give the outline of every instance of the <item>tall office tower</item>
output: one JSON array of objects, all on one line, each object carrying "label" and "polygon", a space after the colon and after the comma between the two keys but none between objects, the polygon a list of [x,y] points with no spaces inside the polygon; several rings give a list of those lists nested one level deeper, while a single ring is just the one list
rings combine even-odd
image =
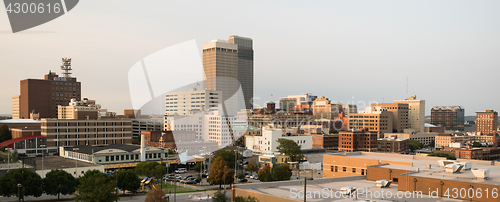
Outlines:
[{"label": "tall office tower", "polygon": [[[251,38],[242,37],[238,36],[229,36],[228,43],[234,44],[238,44],[238,79],[241,85],[243,92],[245,104],[245,109],[252,109],[253,107],[251,100],[252,100],[253,96],[254,73],[253,60],[253,42]],[[241,109],[243,108],[239,107]]]},{"label": "tall office tower", "polygon": [[218,91],[222,92],[222,100],[225,104],[226,111],[226,115],[235,116],[238,110],[239,100],[240,98],[235,94],[238,90],[240,86],[238,84],[238,45],[229,43],[226,41],[217,39],[209,43],[203,44],[203,65],[205,77],[203,84],[204,89],[212,91]]},{"label": "tall office tower", "polygon": [[18,95],[12,97],[12,119],[19,119],[20,117],[20,112],[19,114],[20,106],[20,96]]},{"label": "tall office tower", "polygon": [[476,112],[476,134],[483,135],[487,135],[491,133],[495,133],[497,131],[498,123],[498,114],[496,111],[492,110],[487,110],[484,112]]},{"label": "tall office tower", "polygon": [[20,81],[20,98],[19,115],[21,119],[26,119],[30,117],[30,112],[35,109],[39,112],[40,118],[58,118],[58,106],[60,105],[67,106],[72,98],[77,101],[81,100],[81,83],[77,82],[77,78],[71,77],[71,58],[62,58],[62,63],[61,68],[63,72],[63,77],[59,77],[56,73],[49,71],[49,74],[45,75],[45,79],[26,79]]},{"label": "tall office tower", "polygon": [[370,105],[373,107],[383,107],[387,109],[387,111],[389,111],[393,113],[393,132],[400,133],[404,132],[405,129],[409,128],[408,118],[409,110],[409,105],[404,103],[374,103]]},{"label": "tall office tower", "polygon": [[409,122],[408,127],[411,129],[415,130],[415,132],[424,132],[425,130],[424,126],[425,124],[425,100],[417,100],[416,95],[414,95],[404,100],[397,100],[392,102],[395,103],[401,103],[408,104],[409,109],[408,112],[408,120]]},{"label": "tall office tower", "polygon": [[431,124],[436,125],[440,125],[445,127],[445,130],[462,131],[464,131],[464,113],[465,109],[463,107],[459,106],[436,106],[431,108]]}]

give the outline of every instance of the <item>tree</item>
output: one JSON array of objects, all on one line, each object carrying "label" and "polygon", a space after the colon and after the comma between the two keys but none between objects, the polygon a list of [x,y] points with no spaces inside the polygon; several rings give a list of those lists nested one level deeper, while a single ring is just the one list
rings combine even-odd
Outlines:
[{"label": "tree", "polygon": [[211,166],[209,172],[210,170],[208,181],[210,185],[215,184],[220,186],[218,187],[221,187],[223,183],[224,184],[232,183],[234,180],[233,175],[234,177],[234,171],[230,168],[226,166],[227,164],[225,160],[221,157],[220,156],[216,158],[215,158]]},{"label": "tree", "polygon": [[414,140],[409,140],[409,145],[410,149],[412,152],[417,149],[419,149],[423,147],[423,144],[418,141]]},{"label": "tree", "polygon": [[118,182],[117,180],[117,185],[119,189],[123,190],[123,193],[125,193],[125,190],[135,193],[140,187],[141,180],[136,174],[133,170],[129,170],[123,169],[117,172],[117,174]]},{"label": "tree", "polygon": [[254,172],[258,172],[259,168],[259,166],[254,162],[256,161],[251,160],[245,169],[246,171],[251,172],[252,175]]},{"label": "tree", "polygon": [[244,179],[245,177],[246,176],[242,173],[238,173],[237,175],[236,173],[236,178],[239,179]]},{"label": "tree", "polygon": [[24,192],[24,196],[32,196],[37,197],[41,196],[43,192],[42,185],[42,180],[40,176],[36,173],[26,168],[15,169],[11,170],[1,177],[0,178],[0,194],[5,197],[16,196],[18,197],[18,184],[22,184],[23,174],[24,171],[24,182],[23,186],[25,191]]},{"label": "tree", "polygon": [[79,179],[80,183],[77,189],[77,194],[75,194],[75,201],[88,202],[106,202],[118,200],[118,196],[115,189],[116,181],[113,180],[104,173],[97,170],[93,170],[91,171],[87,171],[84,176]]},{"label": "tree", "polygon": [[297,162],[300,163],[300,159],[301,161],[304,157],[305,156],[301,154],[301,146],[296,143],[295,141],[281,138],[276,141],[279,143],[279,144],[277,148],[278,151],[283,154],[290,156],[290,160],[293,162]]},{"label": "tree", "polygon": [[258,179],[263,182],[268,182],[273,181],[273,178],[271,173],[271,169],[269,165],[265,165],[258,173]]},{"label": "tree", "polygon": [[281,165],[273,168],[273,170],[272,177],[274,181],[281,181],[290,180],[290,178],[292,175],[292,170],[291,170],[289,165],[287,164],[283,164]]},{"label": "tree", "polygon": [[428,155],[429,156],[434,156],[441,157],[445,157],[449,160],[456,160],[455,156],[450,155],[450,154],[438,152],[435,152]]},{"label": "tree", "polygon": [[147,193],[146,197],[145,202],[167,202],[167,200],[163,198],[165,194],[164,193],[160,188],[156,187],[157,188],[154,188],[150,191]]},{"label": "tree", "polygon": [[57,195],[59,200],[60,198],[60,194],[64,195],[73,194],[76,190],[77,184],[78,186],[78,182],[73,176],[73,175],[63,170],[61,170],[55,169],[57,170],[52,170],[46,174],[46,177],[42,180],[44,192],[49,195]]},{"label": "tree", "polygon": [[215,194],[214,192],[214,195],[212,199],[212,202],[229,202],[230,200],[230,198],[226,196],[226,191],[223,191],[219,189]]},{"label": "tree", "polygon": [[234,201],[237,202],[259,202],[259,201],[256,197],[250,196],[245,197],[247,198],[240,196],[236,196],[238,197],[235,197]]},{"label": "tree", "polygon": [[482,145],[478,142],[475,141],[475,143],[474,141],[472,147],[482,147]]},{"label": "tree", "polygon": [[136,174],[139,175],[144,175],[150,177],[156,177],[158,170],[155,170],[156,166],[162,166],[157,162],[152,161],[152,162],[145,161],[138,163],[135,169]]},{"label": "tree", "polygon": [[2,142],[12,139],[12,136],[11,131],[10,131],[8,126],[4,124],[3,123],[0,127],[0,142]]},{"label": "tree", "polygon": [[200,171],[202,167],[201,163],[196,163],[196,164],[193,168],[195,171],[200,172]]},{"label": "tree", "polygon": [[238,159],[241,159],[241,154],[235,151],[228,151],[224,149],[217,150],[214,156],[214,161],[217,157],[221,157],[226,161],[226,165],[230,168],[234,168],[235,166],[235,154]]}]

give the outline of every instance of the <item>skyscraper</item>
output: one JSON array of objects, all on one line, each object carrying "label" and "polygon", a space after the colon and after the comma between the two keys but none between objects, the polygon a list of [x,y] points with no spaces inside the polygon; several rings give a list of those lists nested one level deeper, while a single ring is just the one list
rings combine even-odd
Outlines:
[{"label": "skyscraper", "polygon": [[239,86],[238,82],[240,83],[244,98],[244,102],[238,102],[241,106],[232,106],[240,109],[244,108],[251,109],[252,107],[251,100],[253,96],[253,58],[252,39],[238,36],[231,36],[228,41],[217,39],[203,45],[203,64],[205,81],[203,83],[203,89],[222,91],[224,101],[231,97],[233,93],[237,91]]},{"label": "skyscraper", "polygon": [[415,132],[423,132],[425,131],[424,127],[425,123],[425,100],[417,100],[416,95],[414,95],[404,100],[397,100],[392,102],[395,103],[401,103],[408,104],[409,109],[408,112],[408,123],[409,121],[408,128],[415,129]]},{"label": "skyscraper", "polygon": [[463,107],[459,106],[436,106],[431,108],[431,124],[438,126],[440,125],[445,127],[445,130],[462,131],[464,131],[464,113],[465,109]]},{"label": "skyscraper", "polygon": [[253,97],[254,71],[253,62],[253,42],[251,38],[242,37],[238,36],[230,36],[228,40],[229,43],[236,44],[238,45],[238,79],[241,85],[243,92],[245,103],[245,109],[252,109],[253,107],[251,101]]},{"label": "skyscraper", "polygon": [[67,106],[71,99],[81,100],[81,86],[77,79],[71,76],[71,58],[63,58],[61,68],[63,72],[63,77],[59,77],[56,73],[49,71],[49,72],[44,79],[25,79],[20,81],[19,114],[19,118],[23,118],[27,119],[30,118],[30,112],[35,109],[39,112],[40,118],[58,118],[58,106],[61,105]]}]

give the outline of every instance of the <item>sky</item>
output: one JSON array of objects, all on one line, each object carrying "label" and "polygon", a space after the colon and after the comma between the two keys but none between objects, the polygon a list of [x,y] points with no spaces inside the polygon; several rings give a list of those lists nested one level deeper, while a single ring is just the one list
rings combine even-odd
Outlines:
[{"label": "sky", "polygon": [[[52,21],[25,31],[13,34],[4,7],[0,9],[0,114],[11,114],[12,96],[19,95],[19,81],[28,78],[41,78],[51,70],[60,74],[61,57],[72,57],[73,74],[82,84],[82,96],[94,99],[104,108],[121,114],[132,105],[128,87],[128,70],[144,57],[164,48],[194,39],[201,53],[202,44],[236,35],[252,38],[254,47],[254,96],[258,107],[269,101],[278,101],[280,97],[305,93],[328,97],[332,101],[357,104],[362,107],[371,102],[389,102],[413,95],[426,101],[426,114],[430,115],[431,106],[464,106],[466,115],[475,115],[476,111],[491,109],[499,111],[499,96],[494,90],[500,69],[500,22],[500,2],[496,1],[265,1],[240,2],[236,1],[168,1],[86,0],[80,2],[68,13]],[[176,77],[174,68],[167,77]]]}]

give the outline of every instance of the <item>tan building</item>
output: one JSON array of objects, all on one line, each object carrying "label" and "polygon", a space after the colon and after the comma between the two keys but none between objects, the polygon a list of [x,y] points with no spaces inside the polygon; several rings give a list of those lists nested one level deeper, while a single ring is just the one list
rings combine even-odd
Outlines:
[{"label": "tan building", "polygon": [[20,110],[19,112],[20,108],[19,109],[20,105],[20,97],[18,94],[17,96],[13,96],[12,99],[12,119],[19,119],[20,117]]},{"label": "tan building", "polygon": [[383,107],[387,109],[387,111],[389,111],[393,113],[393,132],[402,133],[406,129],[410,128],[409,124],[408,114],[409,116],[409,105],[405,103],[375,103],[370,106],[375,107]]},{"label": "tan building", "polygon": [[52,149],[62,146],[91,145],[127,144],[132,144],[132,121],[129,119],[109,119],[87,120],[56,119],[41,119],[41,135],[47,137],[47,148]]},{"label": "tan building", "polygon": [[326,119],[333,120],[333,118],[338,116],[341,103],[331,103],[329,99],[322,96],[322,97],[315,99],[312,106],[313,112],[315,119]]},{"label": "tan building", "polygon": [[425,145],[431,145],[434,141],[435,143],[435,137],[441,133],[385,133],[384,136],[384,138],[389,138],[393,137],[396,138],[413,140],[417,141]]},{"label": "tan building", "polygon": [[101,106],[95,104],[95,101],[91,100],[85,99],[82,101],[76,101],[75,99],[71,99],[69,103],[69,106],[65,106],[59,105],[58,108],[58,119],[76,119],[80,120],[87,119],[98,119],[100,114],[99,111],[101,108]]},{"label": "tan building", "polygon": [[30,136],[41,135],[41,132],[40,127],[25,127],[21,128],[12,128],[10,129],[12,134],[12,139],[14,139],[22,137],[26,137]]},{"label": "tan building", "polygon": [[385,133],[391,133],[393,128],[393,113],[388,111],[384,108],[378,107],[367,107],[368,110],[362,113],[354,114],[348,114],[349,130],[362,130],[366,128],[370,131],[376,132],[380,135],[383,135]]},{"label": "tan building", "polygon": [[401,103],[408,104],[408,120],[409,122],[408,127],[414,130],[414,132],[425,132],[424,125],[425,127],[425,100],[417,100],[416,95],[412,95],[414,96],[408,98],[404,100],[397,100],[392,102],[395,103]]},{"label": "tan building", "polygon": [[409,139],[391,138],[381,138],[383,139],[378,139],[378,147],[377,145],[378,152],[397,153],[404,152],[409,150]]},{"label": "tan building", "polygon": [[496,133],[498,125],[498,113],[495,111],[491,110],[487,110],[484,112],[476,112],[476,133],[479,135],[486,135],[492,133]]}]

